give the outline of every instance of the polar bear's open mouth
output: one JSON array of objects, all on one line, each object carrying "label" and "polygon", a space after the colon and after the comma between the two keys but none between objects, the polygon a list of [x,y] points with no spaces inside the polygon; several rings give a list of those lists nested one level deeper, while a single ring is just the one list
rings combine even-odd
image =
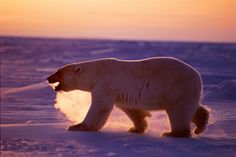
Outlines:
[{"label": "polar bear's open mouth", "polygon": [[57,91],[59,91],[61,89],[61,85],[58,81],[57,84],[58,85],[56,85],[54,90]]},{"label": "polar bear's open mouth", "polygon": [[48,84],[56,91],[59,91],[61,88],[61,84],[58,82],[54,82],[56,83],[52,83]]}]

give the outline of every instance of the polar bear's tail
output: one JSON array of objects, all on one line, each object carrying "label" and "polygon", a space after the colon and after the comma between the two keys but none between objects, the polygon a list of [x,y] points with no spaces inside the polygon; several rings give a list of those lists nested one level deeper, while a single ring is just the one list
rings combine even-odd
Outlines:
[{"label": "polar bear's tail", "polygon": [[199,134],[203,132],[205,129],[208,123],[209,115],[209,110],[206,108],[202,106],[199,106],[193,117],[192,121],[196,126],[195,130],[194,131],[195,134]]}]

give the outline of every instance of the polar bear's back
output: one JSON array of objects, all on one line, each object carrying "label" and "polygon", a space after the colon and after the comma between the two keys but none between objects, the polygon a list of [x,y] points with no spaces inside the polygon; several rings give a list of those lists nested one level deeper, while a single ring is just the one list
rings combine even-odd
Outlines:
[{"label": "polar bear's back", "polygon": [[152,57],[154,58],[150,58],[142,60],[133,60],[129,61],[125,60],[119,60],[118,63],[119,61],[120,70],[125,73],[132,75],[136,77],[138,76],[141,77],[141,76],[146,77],[146,78],[150,76],[152,78],[156,76],[158,78],[167,76],[171,75],[171,77],[175,77],[176,75],[180,75],[183,77],[195,77],[199,79],[200,79],[200,75],[199,74],[194,68],[187,64],[175,58],[171,57]]}]

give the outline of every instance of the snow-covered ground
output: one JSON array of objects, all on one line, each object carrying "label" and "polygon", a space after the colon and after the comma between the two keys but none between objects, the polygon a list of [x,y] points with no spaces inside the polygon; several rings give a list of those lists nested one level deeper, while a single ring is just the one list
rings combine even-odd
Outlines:
[{"label": "snow-covered ground", "polygon": [[3,138],[1,140],[2,144],[1,148],[3,156],[38,156],[95,156],[93,157],[102,156],[144,156],[163,156],[167,157],[178,156],[190,156],[194,157],[205,156],[228,156],[235,157],[235,148],[236,140],[228,138],[208,136],[206,135],[189,139],[161,138],[157,135],[149,133],[143,135],[139,135],[128,133],[125,130],[122,126],[114,125],[110,125],[108,126],[100,132],[69,132],[65,130],[65,124],[52,124],[11,125],[2,127],[1,126]]},{"label": "snow-covered ground", "polygon": [[[209,156],[236,157],[236,151],[236,69],[236,44],[189,43],[163,42],[127,41],[97,40],[76,40],[54,39],[20,38],[12,38],[0,37],[1,73],[1,156],[118,156],[164,156],[168,157],[173,156]],[[173,56],[185,61],[199,70],[203,79],[204,87],[203,104],[206,104],[211,110],[210,123],[205,133],[191,138],[166,138],[160,137],[161,132],[169,130],[168,120],[164,112],[154,112],[150,120],[148,131],[142,135],[128,133],[127,130],[131,123],[128,119],[122,112],[115,108],[105,127],[99,132],[72,132],[66,131],[66,127],[72,123],[68,119],[75,121],[80,121],[83,117],[88,107],[89,99],[89,95],[78,91],[69,93],[62,93],[55,94],[45,81],[48,75],[61,66],[69,63],[100,58],[109,57],[124,59],[140,59],[154,56]],[[69,117],[64,116],[61,112],[54,108],[61,104],[71,112]]]}]

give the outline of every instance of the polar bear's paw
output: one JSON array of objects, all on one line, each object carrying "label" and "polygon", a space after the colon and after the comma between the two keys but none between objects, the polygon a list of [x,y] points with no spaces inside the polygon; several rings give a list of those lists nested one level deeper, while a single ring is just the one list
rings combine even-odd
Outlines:
[{"label": "polar bear's paw", "polygon": [[86,125],[82,123],[80,123],[78,124],[69,126],[67,129],[67,130],[72,131],[91,131],[91,129]]},{"label": "polar bear's paw", "polygon": [[162,136],[167,137],[191,137],[191,131],[189,130],[182,130],[182,131],[168,132],[163,133]]},{"label": "polar bear's paw", "polygon": [[128,132],[140,134],[145,132],[145,129],[138,129],[134,127],[132,127],[128,129]]}]

